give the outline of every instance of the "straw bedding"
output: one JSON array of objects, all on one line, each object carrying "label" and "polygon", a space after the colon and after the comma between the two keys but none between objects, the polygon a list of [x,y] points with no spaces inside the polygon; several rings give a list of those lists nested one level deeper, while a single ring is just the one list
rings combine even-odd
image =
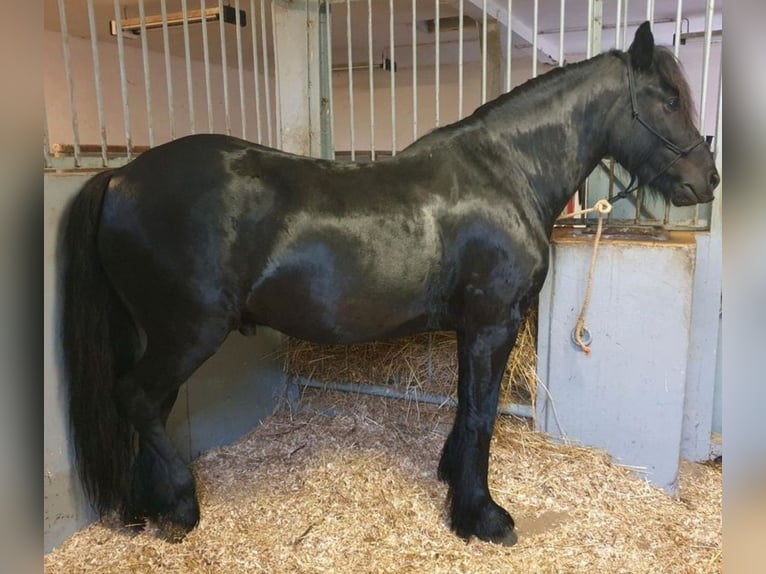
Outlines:
[{"label": "straw bedding", "polygon": [[520,543],[510,548],[472,540],[469,544],[452,535],[446,523],[445,486],[434,477],[440,451],[454,413],[450,409],[374,397],[306,390],[297,413],[284,405],[262,425],[230,446],[212,449],[193,462],[203,516],[198,527],[180,543],[165,542],[155,526],[137,535],[120,526],[113,516],[82,530],[44,558],[47,573],[105,572],[296,573],[306,572],[525,573],[697,573],[721,571],[721,466],[685,465],[680,476],[680,498],[670,498],[596,450],[553,444],[510,416],[499,418],[492,446],[490,481],[496,500],[516,517]]},{"label": "straw bedding", "polygon": [[[344,346],[320,345],[296,339],[289,339],[282,353],[286,371],[291,374],[322,382],[347,382],[376,385],[388,385],[401,390],[437,394],[457,399],[457,354],[455,332],[434,332],[388,341]],[[523,319],[515,346],[509,358],[501,385],[500,404],[524,401],[534,403],[536,388],[536,335],[537,311],[533,306]]]}]

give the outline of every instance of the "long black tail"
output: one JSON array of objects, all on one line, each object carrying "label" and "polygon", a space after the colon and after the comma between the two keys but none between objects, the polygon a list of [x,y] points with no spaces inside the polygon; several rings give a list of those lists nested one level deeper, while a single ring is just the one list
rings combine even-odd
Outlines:
[{"label": "long black tail", "polygon": [[99,513],[120,508],[123,502],[134,452],[132,427],[120,412],[115,401],[115,386],[117,378],[126,368],[133,345],[130,335],[134,328],[127,310],[112,288],[99,260],[96,241],[104,194],[114,170],[107,170],[96,175],[87,182],[71,204],[63,244],[64,267],[62,320],[64,361],[69,389],[69,416],[72,429],[78,468],[85,490]]}]

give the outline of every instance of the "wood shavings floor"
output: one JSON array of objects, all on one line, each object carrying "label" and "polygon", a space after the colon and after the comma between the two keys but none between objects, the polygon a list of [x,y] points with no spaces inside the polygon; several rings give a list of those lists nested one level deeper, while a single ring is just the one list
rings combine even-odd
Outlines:
[{"label": "wood shavings floor", "polygon": [[131,533],[112,517],[82,530],[44,558],[46,573],[228,573],[251,572],[286,573],[318,572],[471,573],[701,573],[721,571],[721,467],[685,463],[680,478],[680,497],[674,500],[597,451],[549,443],[525,423],[504,417],[498,421],[492,446],[490,484],[495,497],[516,519],[520,543],[510,548],[472,540],[469,544],[455,537],[448,529],[444,501],[447,488],[435,478],[439,454],[454,414],[449,410],[380,398],[307,390],[297,413],[283,407],[259,427],[230,446],[210,450],[193,463],[202,511],[201,524],[180,543],[168,543],[151,526],[139,534]]}]

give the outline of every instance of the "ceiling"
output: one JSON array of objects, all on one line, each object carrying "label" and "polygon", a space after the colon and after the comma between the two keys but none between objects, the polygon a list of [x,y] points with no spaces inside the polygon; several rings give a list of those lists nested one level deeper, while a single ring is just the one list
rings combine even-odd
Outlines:
[{"label": "ceiling", "polygon": [[[553,62],[558,58],[559,42],[560,3],[556,1],[539,2],[538,31],[538,45],[541,61]],[[565,59],[583,57],[588,19],[587,2],[569,0],[565,10]],[[514,0],[512,18],[512,45],[514,58],[530,58],[531,46],[534,0]],[[412,42],[412,0],[394,0],[394,18],[396,61],[399,67],[411,66]],[[367,41],[368,1],[352,0],[351,5],[352,62],[367,61]],[[376,62],[389,52],[389,2],[385,0],[372,0],[373,57]],[[434,18],[437,0],[417,0],[416,8],[418,55],[420,65],[428,65],[434,52],[426,47],[434,42],[434,35],[427,30],[425,21]],[[333,29],[332,46],[335,63],[347,64],[346,21],[346,1],[332,0]],[[659,44],[671,44],[678,0],[655,0],[654,17],[656,38]],[[245,66],[252,62],[252,32],[256,32],[256,44],[261,50],[260,15],[252,13],[251,6],[260,12],[260,0],[239,0],[240,7],[247,13],[248,25],[240,30]],[[70,36],[90,38],[86,0],[65,0],[67,26]],[[109,21],[115,18],[113,0],[93,0],[97,35],[102,42],[117,42],[109,33]],[[684,31],[700,31],[704,29],[705,0],[683,0]],[[604,2],[603,49],[614,48],[615,33],[616,2],[608,0]],[[476,25],[466,25],[464,35],[466,60],[477,59],[479,54],[480,28]],[[444,30],[441,34],[442,64],[456,61],[457,51],[448,47],[456,44],[458,33]],[[49,30],[60,30],[58,0],[44,0],[44,27]],[[219,23],[208,23],[207,28],[210,59],[218,62],[221,57]],[[203,52],[201,25],[192,25],[189,30],[191,59],[202,60]],[[646,18],[646,2],[623,0],[622,4],[629,4],[628,21],[634,27]],[[235,26],[225,25],[225,37],[229,66],[236,66],[237,43]],[[171,54],[184,56],[184,36],[182,27],[169,28],[169,42]],[[439,0],[440,18],[458,16],[458,0]],[[162,51],[164,47],[162,30],[152,30],[147,33],[148,50]],[[480,22],[482,0],[464,0],[465,14]],[[138,0],[119,0],[123,17],[139,16]],[[146,15],[161,14],[160,0],[144,0]],[[490,13],[495,8],[505,14],[506,0],[487,0]],[[167,0],[168,13],[181,12],[181,0]],[[720,29],[722,0],[716,2],[716,17],[714,27]],[[268,2],[266,8],[268,50],[272,48]],[[188,9],[200,9],[199,0],[187,0]],[[127,45],[141,46],[138,35],[126,40]],[[213,0],[206,0],[206,8],[218,4]],[[233,0],[225,4],[236,5]]]}]

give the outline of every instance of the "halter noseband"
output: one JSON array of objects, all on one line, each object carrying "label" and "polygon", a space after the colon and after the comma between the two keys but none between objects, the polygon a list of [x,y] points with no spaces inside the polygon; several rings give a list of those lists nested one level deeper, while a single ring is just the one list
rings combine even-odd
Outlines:
[{"label": "halter noseband", "polygon": [[[705,141],[701,136],[696,142],[684,148],[679,146],[664,136],[657,130],[641,117],[638,111],[636,96],[636,92],[634,86],[634,76],[631,63],[628,61],[626,64],[628,75],[628,84],[631,103],[631,114],[633,119],[637,120],[640,124],[661,141],[664,146],[676,155],[667,165],[645,184],[649,185],[671,168],[679,159],[686,156]],[[609,199],[609,203],[613,203],[628,196],[631,193],[637,190],[642,184],[638,184],[634,186],[637,176],[633,174],[627,188]]]}]

